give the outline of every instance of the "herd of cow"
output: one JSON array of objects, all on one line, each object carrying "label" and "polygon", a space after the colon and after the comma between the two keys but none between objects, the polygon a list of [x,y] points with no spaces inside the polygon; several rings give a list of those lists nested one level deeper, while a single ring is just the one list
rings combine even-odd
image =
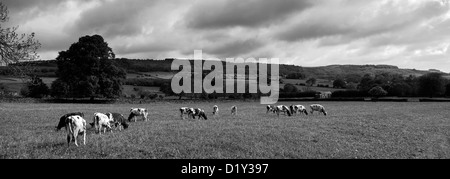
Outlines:
[{"label": "herd of cow", "polygon": [[[148,121],[148,110],[144,108],[131,108],[129,118],[127,120],[122,114],[116,113],[94,113],[93,122],[89,124],[96,129],[97,133],[101,134],[102,128],[104,134],[108,128],[112,132],[112,127],[122,129],[127,129],[129,125],[126,123],[132,121],[136,122],[136,117],[142,117],[144,121]],[[57,132],[65,126],[67,133],[67,143],[69,147],[71,140],[78,146],[77,139],[78,135],[83,135],[83,143],[85,146],[86,140],[86,121],[84,118],[84,113],[80,112],[76,112],[63,115],[60,119],[56,128]],[[308,115],[307,109],[301,105],[293,105],[289,106],[281,105],[276,106],[268,105],[266,113],[275,113],[279,116],[281,112],[290,116],[297,114],[303,114]],[[184,115],[186,115],[190,118],[196,119],[195,118],[207,120],[207,116],[204,110],[199,108],[193,108],[184,107],[180,108],[181,118],[185,120]],[[311,109],[310,113],[313,114],[314,110],[327,116],[324,106],[318,104],[309,105]],[[219,107],[214,104],[212,115],[219,115]],[[237,115],[237,106],[231,106],[231,115]]]}]

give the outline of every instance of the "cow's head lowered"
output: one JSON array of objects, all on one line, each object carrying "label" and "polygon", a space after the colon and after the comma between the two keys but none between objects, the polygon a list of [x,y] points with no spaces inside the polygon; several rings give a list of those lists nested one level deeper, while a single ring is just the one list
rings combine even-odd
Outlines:
[{"label": "cow's head lowered", "polygon": [[208,119],[204,111],[201,111],[199,114],[199,119],[201,117],[205,119],[206,121]]}]

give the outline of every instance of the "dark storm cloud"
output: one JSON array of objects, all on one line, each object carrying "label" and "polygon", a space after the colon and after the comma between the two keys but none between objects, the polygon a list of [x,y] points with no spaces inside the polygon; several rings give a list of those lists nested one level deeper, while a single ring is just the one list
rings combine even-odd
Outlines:
[{"label": "dark storm cloud", "polygon": [[198,4],[191,8],[187,15],[186,22],[189,27],[200,29],[212,29],[241,26],[248,27],[253,27],[271,23],[272,21],[282,20],[289,15],[295,12],[299,12],[313,5],[307,0],[250,0],[246,1],[238,0],[230,0],[228,1],[212,1]]},{"label": "dark storm cloud", "polygon": [[122,54],[131,54],[137,53],[160,52],[166,52],[170,51],[175,50],[176,46],[173,46],[175,45],[169,43],[165,43],[149,42],[150,43],[142,44],[135,44],[137,43],[128,46],[126,45],[119,45],[114,48],[115,53]]},{"label": "dark storm cloud", "polygon": [[238,57],[238,56],[246,54],[260,48],[264,46],[265,45],[261,42],[255,39],[248,39],[244,40],[237,40],[225,43],[223,43],[219,45],[218,46],[205,48],[203,52],[208,54],[215,55],[221,58],[225,58],[229,57],[231,58]]},{"label": "dark storm cloud", "polygon": [[126,36],[135,35],[140,33],[142,29],[145,17],[146,16],[141,14],[141,13],[155,4],[155,0],[150,1],[134,0],[121,1],[103,2],[98,6],[87,10],[83,12],[78,20],[74,23],[73,28],[74,33],[79,34],[99,33],[107,37]]},{"label": "dark storm cloud", "polygon": [[[356,39],[364,38],[389,32],[393,32],[413,27],[431,18],[442,15],[448,11],[448,7],[439,5],[441,3],[434,1],[425,2],[425,3],[413,10],[405,12],[399,12],[396,4],[388,3],[382,7],[383,10],[374,16],[370,17],[361,16],[358,12],[353,12],[333,11],[331,8],[328,14],[322,13],[312,15],[297,23],[282,29],[275,35],[278,39],[291,42],[316,39],[320,39],[325,37],[336,36],[333,40],[327,39],[321,45],[331,45],[344,44]],[[348,11],[354,10],[358,8],[353,8]],[[354,2],[352,1],[344,1],[347,2]]]},{"label": "dark storm cloud", "polygon": [[5,4],[9,9],[15,12],[25,10],[31,8],[47,8],[65,2],[65,0],[2,0],[1,2]]}]

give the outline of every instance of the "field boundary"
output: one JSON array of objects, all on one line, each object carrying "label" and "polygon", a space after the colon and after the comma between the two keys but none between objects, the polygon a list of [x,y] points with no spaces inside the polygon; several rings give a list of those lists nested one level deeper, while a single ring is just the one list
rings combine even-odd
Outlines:
[{"label": "field boundary", "polygon": [[[152,99],[132,99],[128,98],[108,99],[98,99],[94,100],[86,99],[53,99],[49,98],[37,99],[32,98],[10,97],[0,97],[0,102],[3,103],[52,103],[71,104],[69,103],[78,104],[139,104],[154,103],[163,102],[174,103],[172,102],[181,103],[185,103],[208,102],[212,103],[223,102],[258,102],[260,99]],[[382,99],[368,98],[364,98],[331,98],[327,99],[307,98],[281,98],[278,100],[279,102],[302,101],[332,102],[397,102],[450,102],[450,98],[388,98]]]}]

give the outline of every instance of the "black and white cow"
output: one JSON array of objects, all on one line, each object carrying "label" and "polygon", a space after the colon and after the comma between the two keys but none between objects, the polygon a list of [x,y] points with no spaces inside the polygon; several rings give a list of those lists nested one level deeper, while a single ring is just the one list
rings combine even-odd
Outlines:
[{"label": "black and white cow", "polygon": [[213,115],[218,115],[219,109],[217,105],[214,105],[213,108]]},{"label": "black and white cow", "polygon": [[194,117],[195,113],[195,112],[194,108],[182,107],[180,109],[180,116],[184,121],[184,115],[186,115],[189,117],[187,118]]},{"label": "black and white cow", "polygon": [[96,129],[99,134],[101,134],[102,127],[104,127],[104,132],[105,134],[107,129],[108,129],[112,132],[111,124],[115,123],[114,122],[113,119],[109,118],[111,117],[106,115],[107,114],[99,113],[94,113],[93,118],[93,123],[90,123],[90,125]]},{"label": "black and white cow", "polygon": [[311,110],[311,114],[313,114],[314,111],[318,111],[320,113],[318,114],[323,113],[326,117],[327,113],[328,112],[326,112],[324,107],[322,105],[316,104],[312,104],[314,105],[310,105]]},{"label": "black and white cow", "polygon": [[205,112],[203,112],[205,111],[199,108],[194,109],[195,113],[192,115],[195,120],[195,116],[196,116],[200,117],[198,119],[204,118],[202,119],[207,120],[207,117]]},{"label": "black and white cow", "polygon": [[271,105],[267,105],[266,107],[267,111],[266,113],[272,112],[273,113],[277,112],[276,111],[276,107]]},{"label": "black and white cow", "polygon": [[119,127],[119,131],[121,131],[121,128],[126,129],[129,127],[129,124],[127,124],[127,121],[122,114],[118,113],[107,113],[106,115],[113,121],[115,128]]},{"label": "black and white cow", "polygon": [[231,109],[231,115],[237,115],[237,107],[236,106],[232,106]]},{"label": "black and white cow", "polygon": [[302,105],[291,105],[292,111],[292,113],[293,115],[298,113],[300,114],[304,114],[308,115],[307,109]]},{"label": "black and white cow", "polygon": [[74,141],[75,145],[78,146],[77,141],[78,135],[83,135],[83,144],[86,145],[86,121],[81,116],[77,115],[70,115],[72,116],[68,116],[66,121],[66,125],[65,125],[67,133],[67,142],[68,146],[70,146],[70,142],[73,141]]},{"label": "black and white cow", "polygon": [[277,106],[276,107],[276,112],[279,117],[280,113],[281,112],[282,112],[286,115],[287,112],[288,116],[291,116],[291,113],[290,108],[284,105],[279,105]]},{"label": "black and white cow", "polygon": [[66,114],[61,117],[57,126],[56,127],[56,131],[58,131],[62,129],[62,128],[66,126],[68,118],[68,117],[77,115],[83,117],[84,117],[84,113],[80,112],[76,112],[72,113]]},{"label": "black and white cow", "polygon": [[148,113],[147,109],[143,108],[131,108],[129,118],[128,116],[128,121],[131,122],[131,119],[134,119],[134,122],[136,122],[136,117],[138,116],[142,116],[144,120],[145,121],[149,120],[147,119]]}]

